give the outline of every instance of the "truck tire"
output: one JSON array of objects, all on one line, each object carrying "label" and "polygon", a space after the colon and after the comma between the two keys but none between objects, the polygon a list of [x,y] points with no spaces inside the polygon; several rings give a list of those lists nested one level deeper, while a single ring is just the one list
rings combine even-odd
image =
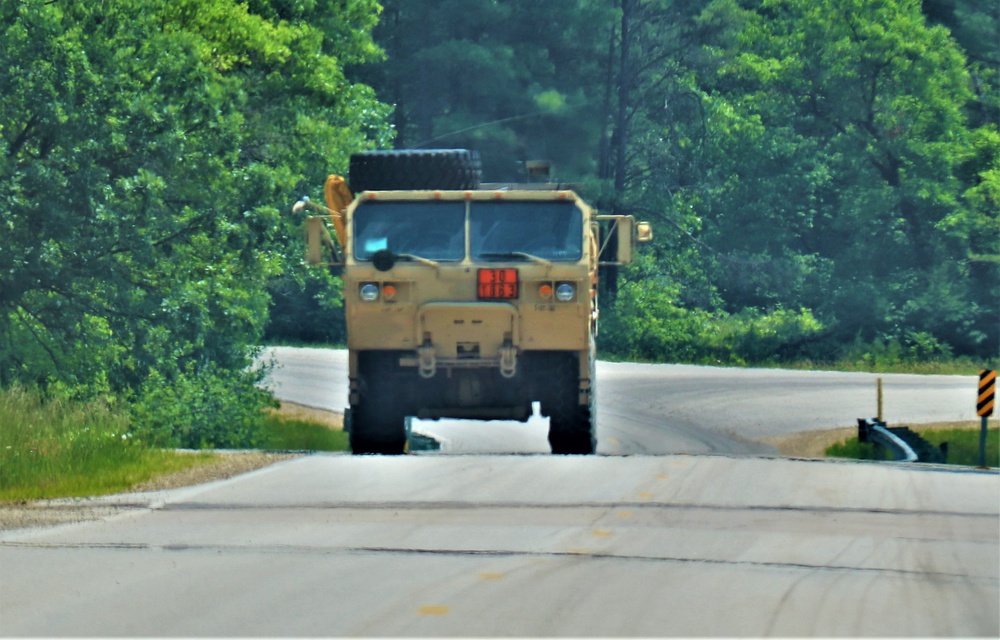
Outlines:
[{"label": "truck tire", "polygon": [[403,455],[406,450],[405,419],[403,415],[395,415],[382,411],[376,400],[371,400],[351,407],[352,415],[352,423],[349,438],[352,454],[357,455]]},{"label": "truck tire", "polygon": [[378,454],[383,455],[403,455],[406,451],[406,433],[405,416],[397,407],[393,394],[392,371],[385,358],[380,358],[381,354],[363,354],[359,369],[361,379],[359,403],[350,407],[351,416],[349,437],[352,453],[356,455]]},{"label": "truck tire", "polygon": [[353,154],[350,159],[348,181],[352,192],[392,190],[473,190],[479,187],[481,176],[481,162],[478,152],[461,149],[440,149],[436,150],[391,150],[369,151]]},{"label": "truck tire", "polygon": [[548,437],[552,453],[556,455],[590,455],[596,452],[596,405],[596,382],[594,364],[594,350],[591,348],[590,369],[591,391],[588,405],[579,405],[579,370],[576,357],[567,358],[558,376],[556,393],[549,410],[550,424]]}]

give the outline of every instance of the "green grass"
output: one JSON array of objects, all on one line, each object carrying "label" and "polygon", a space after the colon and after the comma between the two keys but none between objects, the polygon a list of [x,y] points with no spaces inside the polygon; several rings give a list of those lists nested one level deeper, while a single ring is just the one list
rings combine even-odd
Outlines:
[{"label": "green grass", "polygon": [[863,359],[859,360],[845,359],[833,362],[815,362],[806,360],[764,365],[749,365],[798,370],[817,370],[851,372],[912,374],[921,375],[977,375],[982,368],[996,369],[998,365],[994,362],[981,363],[970,359],[959,359],[915,362],[917,361],[905,361],[871,362]]},{"label": "green grass", "polygon": [[[209,451],[192,454],[160,449],[131,431],[127,412],[100,401],[83,403],[59,398],[45,399],[38,391],[21,388],[0,391],[0,503],[44,499],[101,495],[126,491],[156,477],[211,463],[218,457]],[[290,420],[274,414],[261,416],[262,449],[339,451],[348,449],[346,433],[304,420]]]},{"label": "green grass", "polygon": [[332,429],[324,425],[304,420],[285,418],[279,415],[271,414],[263,418],[262,428],[263,438],[260,449],[275,450],[343,451],[348,450],[348,435],[342,431]]},{"label": "green grass", "polygon": [[871,443],[862,443],[855,437],[843,442],[832,445],[826,449],[826,456],[831,457],[866,460],[886,460],[890,459],[887,451],[883,448],[877,447]]},{"label": "green grass", "polygon": [[[934,446],[938,446],[944,442],[948,442],[948,464],[976,466],[979,464],[979,451],[980,429],[951,429],[943,430],[922,431],[921,435]],[[993,468],[1000,467],[1000,428],[987,428],[987,434],[985,452],[986,465]]]},{"label": "green grass", "polygon": [[182,455],[153,448],[134,436],[129,430],[127,415],[102,402],[80,403],[62,399],[43,399],[37,391],[16,388],[0,392],[0,502],[97,495],[122,491],[161,474],[178,471],[212,461],[212,454]]},{"label": "green grass", "polygon": [[[920,436],[936,447],[944,442],[948,443],[948,451],[947,464],[961,466],[979,466],[979,451],[980,429],[919,429]],[[869,443],[861,443],[854,437],[826,448],[826,455],[832,457],[869,460],[889,460],[888,452]],[[987,467],[995,468],[1000,467],[1000,428],[988,428],[985,454]]]}]

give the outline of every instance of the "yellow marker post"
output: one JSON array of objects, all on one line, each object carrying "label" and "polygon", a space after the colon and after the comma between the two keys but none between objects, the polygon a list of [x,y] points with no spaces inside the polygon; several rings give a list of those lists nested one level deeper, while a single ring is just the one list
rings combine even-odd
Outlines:
[{"label": "yellow marker post", "polygon": [[884,424],[883,415],[883,379],[879,376],[877,379],[877,411],[876,418],[879,423]]},{"label": "yellow marker post", "polygon": [[985,369],[980,371],[977,402],[977,413],[981,418],[981,425],[979,455],[979,468],[986,468],[985,453],[986,445],[988,417],[994,412],[997,371]]}]

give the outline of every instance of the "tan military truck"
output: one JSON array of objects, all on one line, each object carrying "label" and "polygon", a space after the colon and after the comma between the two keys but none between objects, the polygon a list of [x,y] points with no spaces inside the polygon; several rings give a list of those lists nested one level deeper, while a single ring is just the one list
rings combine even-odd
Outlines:
[{"label": "tan military truck", "polygon": [[[326,183],[326,208],[304,199],[294,209],[318,212],[306,218],[307,264],[332,265],[342,270],[349,355],[349,406],[344,416],[354,454],[399,454],[407,451],[406,417],[527,421],[535,401],[550,421],[548,437],[553,454],[590,454],[595,452],[595,340],[598,324],[597,265],[629,263],[634,243],[650,240],[650,227],[627,216],[599,216],[571,190],[549,184],[481,185],[477,154],[465,150],[369,151],[352,157],[348,185],[338,176],[331,176]],[[611,260],[599,260],[610,239],[616,251]]]}]

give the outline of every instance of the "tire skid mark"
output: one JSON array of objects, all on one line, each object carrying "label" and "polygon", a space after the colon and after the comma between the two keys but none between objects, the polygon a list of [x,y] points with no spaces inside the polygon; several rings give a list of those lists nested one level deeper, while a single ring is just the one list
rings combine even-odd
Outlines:
[{"label": "tire skid mark", "polygon": [[902,516],[942,516],[996,520],[998,513],[966,512],[896,508],[840,507],[796,505],[709,505],[690,503],[651,502],[647,500],[637,501],[620,501],[563,503],[553,504],[526,502],[409,501],[405,502],[353,502],[349,501],[305,504],[285,503],[276,504],[202,503],[169,503],[153,508],[157,511],[208,511],[331,510],[354,510],[437,511],[526,509],[549,510],[601,509],[682,510],[724,512],[752,512],[895,515]]},{"label": "tire skid mark", "polygon": [[319,547],[300,545],[269,545],[261,546],[193,544],[109,543],[56,543],[11,541],[0,543],[0,547],[35,549],[90,549],[118,551],[148,551],[181,553],[204,552],[261,555],[307,555],[334,556],[362,554],[453,557],[526,558],[555,559],[598,560],[727,566],[804,571],[843,572],[855,572],[904,577],[920,577],[976,583],[991,586],[1000,585],[1000,580],[988,577],[972,577],[959,573],[841,565],[825,565],[789,562],[715,559],[672,556],[629,555],[576,549],[565,551],[534,551],[487,549],[438,549],[367,546]]}]

